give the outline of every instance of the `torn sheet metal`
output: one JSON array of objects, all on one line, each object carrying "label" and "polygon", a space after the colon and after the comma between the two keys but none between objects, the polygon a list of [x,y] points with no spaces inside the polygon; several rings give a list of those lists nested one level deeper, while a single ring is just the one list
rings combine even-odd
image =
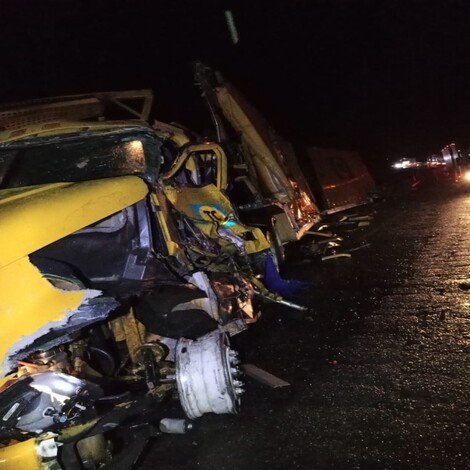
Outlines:
[{"label": "torn sheet metal", "polygon": [[[64,334],[106,317],[111,310],[117,307],[118,303],[111,301],[91,306],[90,301],[100,295],[100,291],[92,290],[64,291],[56,288],[42,276],[38,269],[25,257],[0,269],[0,322],[2,326],[0,330],[0,377],[4,375],[16,367],[15,360],[29,353],[34,351],[34,342],[51,331],[64,330]],[[55,338],[60,342],[66,340],[68,336],[63,339]]]},{"label": "torn sheet metal", "polygon": [[[205,311],[213,318],[217,321],[220,321],[219,304],[217,296],[214,291],[212,287],[209,279],[207,275],[203,272],[199,271],[194,273],[188,277],[188,281],[193,284],[205,293],[207,297],[199,300],[204,303],[198,307]],[[184,309],[181,304],[177,309]],[[193,309],[194,307],[193,301],[188,304],[193,304]]]},{"label": "torn sheet metal", "polygon": [[[182,187],[177,188],[171,187],[164,187],[165,194],[175,208],[178,211],[195,222],[196,226],[206,235],[213,239],[221,240],[226,230],[230,231],[235,236],[240,237],[244,242],[246,252],[249,254],[256,253],[268,249],[270,246],[264,235],[260,229],[246,226],[239,221],[233,213],[233,209],[231,204],[224,194],[213,185],[209,185],[198,188]],[[227,243],[233,243],[233,237],[225,238]],[[224,229],[221,231],[217,230],[220,228]]]}]

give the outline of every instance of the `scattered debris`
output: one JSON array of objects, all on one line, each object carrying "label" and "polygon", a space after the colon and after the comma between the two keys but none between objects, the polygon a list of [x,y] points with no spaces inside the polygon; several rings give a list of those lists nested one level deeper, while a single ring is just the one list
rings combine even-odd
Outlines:
[{"label": "scattered debris", "polygon": [[351,258],[352,256],[351,254],[347,253],[337,253],[335,254],[329,255],[322,257],[322,261],[325,261],[333,259],[344,258]]},{"label": "scattered debris", "polygon": [[348,253],[356,251],[363,249],[368,248],[372,245],[370,243],[366,243],[346,250]]},{"label": "scattered debris", "polygon": [[[318,236],[320,237],[331,238],[336,236],[331,232],[312,231],[308,231],[304,234],[309,235]],[[323,227],[327,227],[325,226],[324,225],[320,227],[319,230]]]},{"label": "scattered debris", "polygon": [[272,388],[277,388],[289,386],[292,384],[283,380],[252,364],[245,364],[241,366],[246,375]]},{"label": "scattered debris", "polygon": [[177,419],[165,418],[160,421],[159,426],[160,431],[164,433],[173,434],[186,434],[194,429],[194,425],[192,421],[187,419]]}]

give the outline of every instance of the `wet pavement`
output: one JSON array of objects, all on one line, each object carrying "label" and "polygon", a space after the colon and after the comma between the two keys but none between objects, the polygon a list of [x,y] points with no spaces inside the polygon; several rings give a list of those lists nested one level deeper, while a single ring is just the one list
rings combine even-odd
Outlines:
[{"label": "wet pavement", "polygon": [[[391,197],[373,208],[378,212],[369,228],[344,233],[352,247],[370,242],[369,247],[355,251],[352,259],[326,262],[308,262],[301,258],[287,270],[296,278],[311,281],[313,285],[304,296],[314,307],[312,313],[304,314],[277,308],[269,309],[258,323],[233,340],[245,363],[252,363],[290,382],[291,387],[271,389],[248,378],[241,413],[236,416],[206,416],[198,421],[196,431],[189,435],[163,435],[153,441],[139,468],[166,470],[362,469],[397,468],[470,469],[470,193],[447,188],[432,188]],[[177,406],[168,414],[179,418]]]}]

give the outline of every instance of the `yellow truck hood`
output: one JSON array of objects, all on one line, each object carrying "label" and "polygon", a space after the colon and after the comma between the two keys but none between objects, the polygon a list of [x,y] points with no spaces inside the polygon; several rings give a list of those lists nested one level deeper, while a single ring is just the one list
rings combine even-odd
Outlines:
[{"label": "yellow truck hood", "polygon": [[0,190],[0,269],[5,266],[33,252],[78,230],[92,224],[141,200],[146,196],[148,189],[144,181],[135,176],[120,177],[74,183],[59,183],[12,189]]}]

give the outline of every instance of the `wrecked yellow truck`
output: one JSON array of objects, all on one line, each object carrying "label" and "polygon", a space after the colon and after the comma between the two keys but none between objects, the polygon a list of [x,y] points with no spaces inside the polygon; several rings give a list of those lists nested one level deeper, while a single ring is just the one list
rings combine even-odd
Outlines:
[{"label": "wrecked yellow truck", "polygon": [[[283,280],[279,274],[277,253],[261,228],[247,225],[241,221],[235,208],[227,193],[229,184],[227,158],[223,148],[215,143],[201,138],[178,126],[155,121],[153,127],[163,142],[162,152],[164,152],[166,165],[160,173],[159,185],[173,208],[184,220],[189,221],[205,236],[217,243],[224,252],[230,252],[238,261],[238,265],[253,285],[259,296],[265,300],[278,302],[300,310],[306,308],[282,298],[279,294],[290,294],[300,289],[299,283]],[[263,278],[263,284],[258,280]]]},{"label": "wrecked yellow truck", "polygon": [[[162,124],[153,128],[148,125],[149,95],[146,91],[73,96],[35,102],[0,110],[0,204],[0,469],[89,468],[131,468],[148,440],[160,430],[186,429],[191,423],[168,420],[161,404],[177,394],[185,415],[192,420],[206,413],[236,413],[243,390],[236,353],[230,348],[226,334],[236,334],[257,318],[256,296],[284,302],[279,296],[271,295],[253,275],[251,257],[271,250],[262,230],[241,223],[226,195],[227,177],[225,153],[218,144],[188,140],[180,129]],[[107,120],[109,103],[113,105],[113,118],[132,112],[136,120]],[[136,112],[124,99],[144,98],[143,108]]]},{"label": "wrecked yellow truck", "polygon": [[119,462],[120,468],[131,468],[166,413],[160,404],[176,393],[187,417],[196,418],[207,412],[236,413],[243,390],[238,374],[236,353],[229,348],[224,329],[253,314],[251,285],[244,279],[229,252],[197,230],[190,220],[173,220],[158,182],[162,162],[161,141],[155,131],[142,122],[42,121],[29,109],[30,124],[3,131],[0,135],[0,469],[109,468]]}]

